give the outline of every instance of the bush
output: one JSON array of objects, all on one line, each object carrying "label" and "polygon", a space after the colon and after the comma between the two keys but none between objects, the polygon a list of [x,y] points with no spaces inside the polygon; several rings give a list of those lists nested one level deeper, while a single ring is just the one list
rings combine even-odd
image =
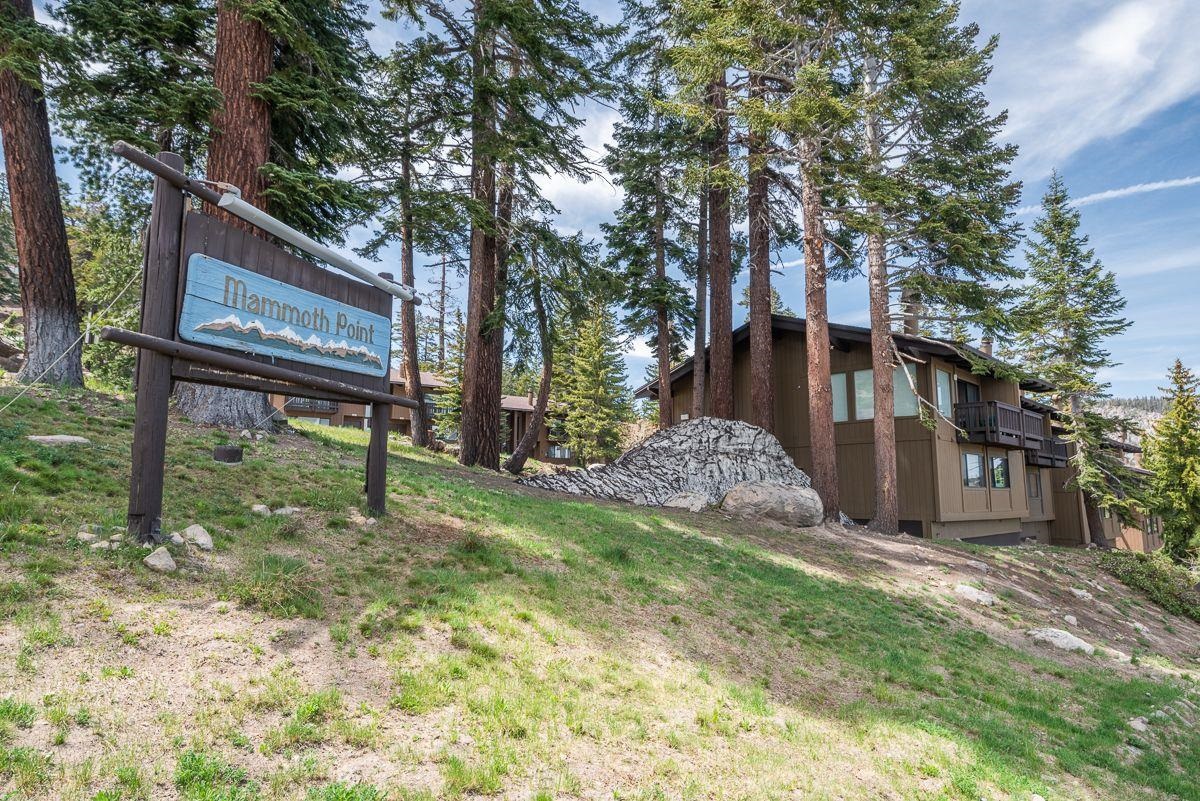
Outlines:
[{"label": "bush", "polygon": [[1166,556],[1159,553],[1146,554],[1112,549],[1100,555],[1100,565],[1126,585],[1141,591],[1162,607],[1168,611],[1200,622],[1200,587],[1195,576],[1187,569],[1171,562]]},{"label": "bush", "polygon": [[249,606],[255,606],[274,616],[320,618],[323,613],[319,584],[306,563],[297,558],[268,554],[261,557],[234,585],[233,592],[240,602]]}]

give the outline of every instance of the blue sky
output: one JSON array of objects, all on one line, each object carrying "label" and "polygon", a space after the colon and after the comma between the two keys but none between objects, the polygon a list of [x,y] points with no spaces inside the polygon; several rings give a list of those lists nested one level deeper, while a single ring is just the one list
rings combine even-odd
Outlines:
[{"label": "blue sky", "polygon": [[[1117,274],[1133,327],[1110,345],[1121,366],[1106,374],[1117,396],[1155,393],[1174,357],[1200,370],[1200,118],[1200,5],[1194,0],[1003,0],[963,0],[963,19],[978,21],[983,34],[1001,37],[987,94],[996,110],[1007,109],[1011,118],[1003,136],[1021,147],[1014,174],[1024,185],[1024,206],[1036,206],[1051,170],[1057,167],[1080,206],[1084,228],[1103,263]],[[586,184],[551,176],[542,188],[562,212],[557,225],[599,238],[599,227],[619,201],[619,192],[601,177]],[[830,318],[842,323],[865,324],[866,286],[861,280],[830,286]],[[589,103],[583,138],[593,157],[600,157],[617,115],[612,110]],[[796,264],[774,278],[786,304],[803,309],[803,267]],[[639,384],[651,359],[645,343],[631,341],[627,358],[631,382]],[[384,51],[404,32],[373,13],[378,27],[370,34],[373,47]],[[602,19],[617,21],[618,3],[584,0]],[[775,255],[779,264],[798,262],[798,253],[785,251]],[[350,245],[365,240],[366,230],[351,232]],[[394,270],[392,252],[377,269]],[[421,272],[422,261],[418,266],[418,289],[428,286]],[[1019,220],[1028,227],[1035,214],[1021,213]]]}]

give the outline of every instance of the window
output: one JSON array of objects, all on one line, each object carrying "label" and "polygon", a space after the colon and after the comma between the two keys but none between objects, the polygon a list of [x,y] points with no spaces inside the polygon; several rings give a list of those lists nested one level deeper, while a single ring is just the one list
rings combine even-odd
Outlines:
[{"label": "window", "polygon": [[991,459],[991,487],[999,489],[1009,489],[1011,485],[1010,481],[1009,460],[1007,456],[993,456]]},{"label": "window", "polygon": [[1041,494],[1041,488],[1040,473],[1031,471],[1026,473],[1027,485],[1027,494],[1029,498],[1034,499],[1040,498]]},{"label": "window", "polygon": [[681,415],[680,413],[680,421],[687,421],[690,417],[690,415],[686,413],[682,413]]},{"label": "window", "polygon": [[952,376],[949,373],[941,370],[936,370],[936,405],[940,414],[947,418],[953,418]]},{"label": "window", "polygon": [[557,444],[552,444],[548,447],[547,454],[548,458],[567,459],[571,458],[571,452],[569,448],[565,446]]},{"label": "window", "polygon": [[847,385],[847,373],[836,373],[831,376],[831,385],[834,422],[845,422],[849,420]]},{"label": "window", "polygon": [[965,487],[983,489],[984,487],[984,459],[981,453],[965,452],[963,455],[963,482]]},{"label": "window", "polygon": [[958,394],[958,401],[961,403],[975,403],[981,400],[980,388],[978,385],[961,380],[957,380]]},{"label": "window", "polygon": [[865,420],[874,419],[873,370],[860,370],[853,373],[855,412],[855,420]]},{"label": "window", "polygon": [[916,365],[907,364],[900,366],[896,366],[893,373],[894,393],[894,417],[907,417],[918,416],[918,404],[917,397],[913,390],[916,385]]}]

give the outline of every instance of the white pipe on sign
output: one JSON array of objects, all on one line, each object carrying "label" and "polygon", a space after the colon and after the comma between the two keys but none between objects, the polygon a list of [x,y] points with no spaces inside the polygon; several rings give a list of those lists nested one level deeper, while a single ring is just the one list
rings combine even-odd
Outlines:
[{"label": "white pipe on sign", "polygon": [[226,211],[354,276],[403,300],[418,305],[422,302],[412,288],[389,281],[285,224],[241,199],[236,193],[227,191],[221,195],[218,206]]}]

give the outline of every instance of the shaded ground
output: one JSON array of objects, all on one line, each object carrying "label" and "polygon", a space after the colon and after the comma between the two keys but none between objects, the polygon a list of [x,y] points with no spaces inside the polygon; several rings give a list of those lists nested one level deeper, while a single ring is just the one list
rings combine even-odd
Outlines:
[{"label": "shaded ground", "polygon": [[[787,530],[722,518],[565,499],[396,445],[389,469],[392,514],[371,527],[360,524],[363,432],[325,430],[250,443],[242,467],[216,466],[207,455],[226,434],[175,422],[171,433],[165,525],[173,530],[198,521],[215,534],[215,553],[177,552],[183,572],[166,578],[146,572],[136,548],[94,554],[72,539],[80,522],[120,525],[124,512],[131,408],[109,397],[78,394],[20,400],[0,430],[0,693],[0,791],[31,798],[353,798],[329,787],[360,784],[357,797],[430,798],[594,799],[739,798],[1200,798],[1200,736],[1196,732],[1200,626],[1163,612],[1098,570],[1093,553],[1052,549],[987,549],[878,538],[850,529]],[[1024,635],[1035,625],[1067,629],[1101,649],[1092,657],[1047,650]],[[81,449],[49,449],[25,441],[31,433],[78,433],[94,441]],[[297,518],[259,518],[248,511],[257,502],[303,509]],[[992,592],[1001,602],[984,608],[954,594],[959,583]]]}]

